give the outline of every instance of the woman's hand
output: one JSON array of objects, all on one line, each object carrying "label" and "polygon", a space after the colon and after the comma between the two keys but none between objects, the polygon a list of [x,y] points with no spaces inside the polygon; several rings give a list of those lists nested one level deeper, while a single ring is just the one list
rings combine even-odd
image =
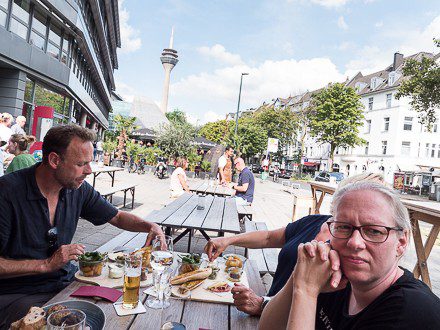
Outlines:
[{"label": "woman's hand", "polygon": [[209,259],[211,262],[217,258],[220,254],[224,252],[224,251],[229,245],[227,241],[227,238],[223,237],[219,237],[219,238],[210,239],[207,243],[204,248],[205,253],[207,254]]},{"label": "woman's hand", "polygon": [[336,251],[330,249],[330,245],[323,242],[312,241],[304,244],[300,244],[298,248],[298,254],[297,263],[293,275],[294,290],[301,290],[313,297],[317,297],[319,293],[339,290],[345,287],[348,281],[344,278],[340,269],[340,263],[339,256]]}]

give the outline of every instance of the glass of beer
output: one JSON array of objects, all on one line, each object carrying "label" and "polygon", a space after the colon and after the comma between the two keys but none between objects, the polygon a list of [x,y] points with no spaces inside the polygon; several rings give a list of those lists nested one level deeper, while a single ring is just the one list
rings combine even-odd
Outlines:
[{"label": "glass of beer", "polygon": [[142,255],[136,254],[131,255],[127,255],[125,258],[124,283],[123,290],[123,302],[122,307],[128,309],[133,309],[137,307],[139,300],[139,293],[141,277],[142,263]]}]

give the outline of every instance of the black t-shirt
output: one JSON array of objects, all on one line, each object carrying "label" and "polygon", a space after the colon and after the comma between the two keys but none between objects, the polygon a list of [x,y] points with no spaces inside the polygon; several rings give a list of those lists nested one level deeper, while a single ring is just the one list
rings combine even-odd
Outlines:
[{"label": "black t-shirt", "polygon": [[[0,178],[0,256],[11,259],[21,260],[32,259],[47,259],[50,253],[48,236],[48,232],[51,228],[47,201],[38,188],[35,176],[35,170],[41,164],[39,163],[31,167],[11,173]],[[117,209],[103,198],[85,181],[77,190],[61,189],[54,220],[58,233],[57,242],[58,246],[70,244],[75,233],[79,217],[83,218],[96,225],[105,224],[117,214]],[[72,280],[76,267],[69,263],[58,271],[39,275],[17,277],[0,280],[0,294],[50,292],[62,289]]]},{"label": "black t-shirt", "polygon": [[432,329],[440,329],[440,302],[439,298],[435,296],[426,284],[414,278],[412,273],[404,268],[404,274],[389,288],[378,297],[369,305],[363,310],[355,315],[348,315],[348,305],[351,289],[349,284],[344,290],[331,293],[320,294],[318,298],[316,321],[316,329],[421,329],[425,330]]},{"label": "black t-shirt", "polygon": [[332,216],[329,215],[311,215],[302,218],[294,222],[287,225],[285,233],[285,243],[279,254],[277,267],[271,287],[268,293],[268,296],[273,296],[281,290],[289,278],[293,271],[297,261],[297,252],[299,244],[309,242],[314,239],[319,232],[322,225],[325,222]]}]

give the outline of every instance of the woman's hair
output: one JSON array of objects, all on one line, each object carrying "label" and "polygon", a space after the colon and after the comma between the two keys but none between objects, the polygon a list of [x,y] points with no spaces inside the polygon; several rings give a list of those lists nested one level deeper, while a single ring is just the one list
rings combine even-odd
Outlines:
[{"label": "woman's hair", "polygon": [[187,159],[183,157],[178,157],[176,160],[176,167],[182,167],[182,169],[187,161]]},{"label": "woman's hair", "polygon": [[6,112],[0,115],[0,123],[6,123],[8,120],[12,122],[13,118],[14,117],[10,114]]},{"label": "woman's hair", "polygon": [[395,220],[397,226],[407,231],[408,231],[410,238],[411,230],[411,225],[408,212],[406,208],[401,201],[398,195],[391,189],[379,183],[375,182],[362,181],[346,185],[340,188],[338,188],[333,197],[331,209],[332,216],[336,216],[339,204],[345,195],[355,191],[374,191],[380,193],[384,198],[388,200],[388,204],[391,210]]},{"label": "woman's hair", "polygon": [[17,143],[18,149],[18,150],[22,151],[22,152],[27,150],[30,145],[36,141],[36,140],[35,136],[30,135],[14,134],[12,135],[11,135],[10,139],[13,143]]}]

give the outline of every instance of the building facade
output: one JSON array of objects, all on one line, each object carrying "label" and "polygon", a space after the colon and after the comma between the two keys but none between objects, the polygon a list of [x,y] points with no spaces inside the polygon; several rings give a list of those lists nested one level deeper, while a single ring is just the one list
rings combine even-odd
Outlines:
[{"label": "building facade", "polygon": [[25,131],[36,136],[38,141],[42,141],[46,131],[54,125],[72,122],[96,130],[100,136],[108,126],[108,117],[111,110],[111,95],[115,87],[113,73],[118,67],[117,48],[121,46],[117,0],[0,0],[0,112],[10,112],[13,116],[24,115],[27,119]]}]

